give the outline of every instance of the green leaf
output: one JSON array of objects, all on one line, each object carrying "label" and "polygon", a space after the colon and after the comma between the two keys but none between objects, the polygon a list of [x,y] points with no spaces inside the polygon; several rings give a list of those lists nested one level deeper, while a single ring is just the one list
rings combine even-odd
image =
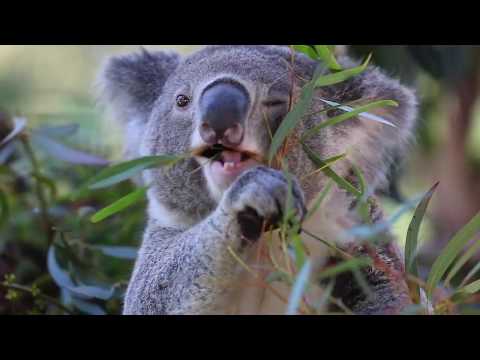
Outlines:
[{"label": "green leaf", "polygon": [[295,257],[295,261],[297,269],[301,269],[304,265],[306,260],[306,255],[301,236],[297,234],[292,237],[292,238],[291,242],[294,250]]},{"label": "green leaf", "polygon": [[433,195],[439,184],[438,181],[424,196],[417,207],[414,214],[407,231],[407,234],[405,248],[405,268],[407,272],[415,276],[418,276],[417,264],[416,260],[418,239],[419,232],[422,222],[430,201]]},{"label": "green leaf", "polygon": [[304,293],[308,286],[310,276],[312,269],[312,262],[308,259],[305,263],[298,275],[296,279],[291,292],[287,309],[287,315],[296,315],[302,299]]},{"label": "green leaf", "polygon": [[55,201],[57,194],[57,189],[55,181],[45,176],[38,173],[33,173],[32,175],[36,180],[44,185],[49,189],[52,201]]},{"label": "green leaf", "polygon": [[312,162],[319,168],[323,168],[322,172],[331,179],[341,188],[351,193],[357,197],[361,197],[362,195],[360,191],[358,190],[350,183],[345,179],[337,174],[309,148],[306,144],[302,143],[303,148],[309,157]]},{"label": "green leaf", "polygon": [[322,76],[315,83],[315,88],[333,85],[347,80],[362,73],[368,66],[372,56],[371,53],[367,58],[362,65],[353,68]]},{"label": "green leaf", "polygon": [[317,53],[319,58],[325,62],[328,67],[332,70],[336,71],[340,71],[344,68],[338,63],[332,50],[331,46],[325,45],[315,45],[315,49]]},{"label": "green leaf", "polygon": [[309,108],[314,94],[315,82],[320,74],[321,68],[318,66],[312,80],[302,89],[300,99],[294,106],[292,110],[288,113],[273,137],[268,156],[269,162],[271,162],[286,139],[295,128],[306,112]]},{"label": "green leaf", "polygon": [[368,111],[375,108],[380,108],[388,106],[392,106],[395,107],[399,105],[396,102],[391,100],[380,100],[355,108],[348,108],[352,110],[343,114],[330,118],[309,130],[302,136],[302,139],[307,139],[317,134],[321,130],[327,127],[337,125],[340,123],[358,116],[360,117]]},{"label": "green leaf", "polygon": [[147,191],[149,187],[142,187],[120,199],[111,205],[101,210],[95,214],[91,218],[91,223],[98,223],[115,214],[126,209],[127,208],[144,199]]},{"label": "green leaf", "polygon": [[175,156],[165,155],[163,156],[149,156],[121,163],[105,169],[89,181],[89,189],[94,190],[109,187],[129,179],[135,176],[145,170],[148,169],[160,166],[170,166],[185,158],[184,156]]},{"label": "green leaf", "polygon": [[318,60],[318,56],[314,49],[309,45],[293,45],[294,50],[295,50],[304,54],[314,60]]},{"label": "green leaf", "polygon": [[467,285],[462,288],[462,291],[468,294],[474,294],[480,291],[480,280],[477,280]]},{"label": "green leaf", "polygon": [[451,239],[445,248],[432,266],[427,282],[427,297],[431,299],[434,290],[444,275],[455,259],[465,246],[480,230],[480,213],[479,213]]},{"label": "green leaf", "polygon": [[480,239],[479,239],[462,255],[458,261],[456,261],[454,265],[446,277],[445,282],[445,286],[449,288],[450,282],[452,279],[460,270],[477,252],[480,247]]}]

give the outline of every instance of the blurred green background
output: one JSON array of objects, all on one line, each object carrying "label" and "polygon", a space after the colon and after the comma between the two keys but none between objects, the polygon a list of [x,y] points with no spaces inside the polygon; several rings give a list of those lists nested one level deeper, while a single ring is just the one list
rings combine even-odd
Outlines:
[{"label": "blurred green background", "polygon": [[[98,171],[98,167],[70,164],[33,145],[50,205],[49,216],[57,228],[50,238],[40,231],[38,194],[25,147],[17,143],[8,154],[0,152],[0,190],[2,194],[2,217],[6,219],[0,223],[0,281],[8,274],[8,287],[0,287],[0,314],[63,313],[62,304],[70,305],[74,313],[102,314],[119,313],[122,295],[133,263],[134,251],[141,239],[144,204],[139,205],[102,223],[93,226],[88,220],[88,215],[132,190],[133,185],[126,183],[107,191],[77,192],[87,180]],[[478,47],[456,46],[347,46],[350,55],[363,57],[372,51],[375,63],[384,68],[386,72],[416,89],[420,103],[420,117],[415,143],[408,159],[396,163],[402,165],[392,170],[392,185],[383,198],[387,214],[394,214],[404,200],[426,191],[437,181],[441,182],[420,235],[423,243],[422,262],[427,266],[449,238],[480,210],[480,112]],[[115,161],[121,158],[120,131],[103,120],[103,114],[95,105],[94,90],[95,78],[103,61],[109,56],[138,50],[140,45],[37,46],[3,45],[0,49],[0,114],[0,140],[7,135],[12,117],[21,116],[28,119],[28,129],[42,129],[62,144]],[[413,215],[409,211],[393,226],[400,243],[404,243],[407,227]],[[167,49],[189,54],[202,46],[142,45],[148,49]],[[78,129],[70,128],[70,124],[78,124]],[[345,47],[338,47],[339,52],[345,51]],[[57,245],[52,252],[52,241]],[[118,246],[109,249],[100,246]],[[60,290],[58,283],[66,285]]]}]

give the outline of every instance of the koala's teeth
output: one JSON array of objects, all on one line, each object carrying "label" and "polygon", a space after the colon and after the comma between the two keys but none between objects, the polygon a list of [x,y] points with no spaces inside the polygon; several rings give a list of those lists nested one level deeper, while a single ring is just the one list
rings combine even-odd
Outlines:
[{"label": "koala's teeth", "polygon": [[233,170],[236,166],[237,165],[233,162],[225,162],[224,165],[225,170]]}]

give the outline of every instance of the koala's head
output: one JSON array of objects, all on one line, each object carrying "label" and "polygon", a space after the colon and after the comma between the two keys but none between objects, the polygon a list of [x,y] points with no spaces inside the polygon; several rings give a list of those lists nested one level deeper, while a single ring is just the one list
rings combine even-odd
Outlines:
[{"label": "koala's head", "polygon": [[[102,82],[107,101],[113,109],[115,115],[125,126],[127,157],[170,154],[194,154],[188,160],[182,161],[171,168],[160,168],[147,171],[144,177],[146,183],[152,185],[149,195],[151,216],[162,217],[163,223],[195,222],[205,217],[216,205],[225,191],[242,172],[265,162],[273,136],[287,113],[293,97],[298,96],[299,89],[310,79],[319,64],[300,53],[296,53],[293,62],[291,48],[284,46],[209,46],[184,59],[173,53],[143,51],[136,54],[111,59],[103,72]],[[340,102],[355,100],[393,99],[403,101],[406,105],[386,115],[398,126],[396,140],[379,137],[390,135],[381,124],[362,125],[358,119],[325,131],[311,145],[323,156],[336,155],[353,146],[355,152],[350,159],[366,171],[368,182],[378,182],[382,170],[378,162],[385,163],[384,154],[403,143],[411,128],[414,104],[412,94],[374,69],[346,85],[320,89],[312,104],[310,112],[322,110],[326,103],[319,98]],[[316,176],[304,176],[314,171],[314,166],[298,146],[287,153],[290,170],[300,179],[309,199],[321,183]],[[299,128],[307,128],[326,118],[325,112],[305,119]],[[340,169],[342,173],[349,173],[347,165]],[[348,59],[343,62],[353,65]]]}]

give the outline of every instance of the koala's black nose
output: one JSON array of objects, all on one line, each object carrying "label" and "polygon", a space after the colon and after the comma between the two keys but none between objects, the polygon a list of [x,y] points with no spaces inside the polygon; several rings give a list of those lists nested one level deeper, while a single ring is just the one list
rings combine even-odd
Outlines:
[{"label": "koala's black nose", "polygon": [[244,133],[244,126],[248,111],[250,102],[247,90],[241,84],[233,82],[218,82],[206,88],[201,97],[200,102],[200,108],[201,122],[200,134],[203,140],[208,144],[212,144],[221,143],[227,146],[237,146],[242,142]]}]

